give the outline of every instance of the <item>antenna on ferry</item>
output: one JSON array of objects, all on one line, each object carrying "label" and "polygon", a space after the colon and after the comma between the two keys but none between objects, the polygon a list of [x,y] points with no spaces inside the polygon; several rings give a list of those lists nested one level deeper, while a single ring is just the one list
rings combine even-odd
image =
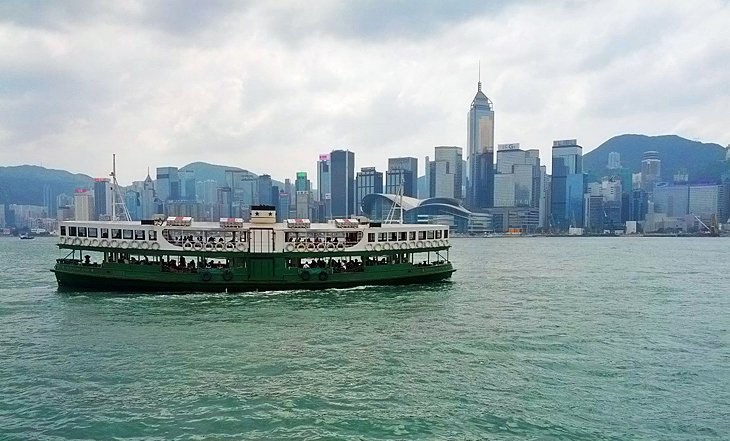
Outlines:
[{"label": "antenna on ferry", "polygon": [[124,201],[121,195],[118,184],[116,174],[116,154],[113,154],[113,168],[110,176],[112,177],[112,220],[117,220],[117,206],[119,207],[121,212],[120,215],[124,218],[121,220],[131,221],[131,217]]}]

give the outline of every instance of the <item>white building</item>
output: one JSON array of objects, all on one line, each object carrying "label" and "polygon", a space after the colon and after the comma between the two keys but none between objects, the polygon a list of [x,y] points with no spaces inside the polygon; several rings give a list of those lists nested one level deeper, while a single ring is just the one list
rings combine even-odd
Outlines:
[{"label": "white building", "polygon": [[87,221],[94,220],[94,200],[93,193],[84,189],[77,189],[74,195],[74,219],[77,221]]}]

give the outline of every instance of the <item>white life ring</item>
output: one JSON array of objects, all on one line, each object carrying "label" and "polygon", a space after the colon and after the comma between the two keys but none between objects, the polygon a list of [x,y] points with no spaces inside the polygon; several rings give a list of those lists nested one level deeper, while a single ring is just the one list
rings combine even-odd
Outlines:
[{"label": "white life ring", "polygon": [[89,245],[89,239],[85,238],[83,239],[82,240],[82,244],[86,246],[87,245]]},{"label": "white life ring", "polygon": [[127,241],[121,241],[119,245],[120,245],[120,248],[125,249],[126,249],[130,246],[129,245]]},{"label": "white life ring", "polygon": [[380,243],[378,243],[374,245],[374,250],[376,251],[380,251],[383,247]]},{"label": "white life ring", "polygon": [[400,248],[401,250],[405,250],[408,249],[409,245],[407,242],[401,242],[400,244]]},{"label": "white life ring", "polygon": [[325,245],[321,243],[317,245],[317,251],[320,252],[324,252],[326,248]]},{"label": "white life ring", "polygon": [[431,240],[427,240],[425,243],[425,245],[428,249],[429,248],[433,246],[433,242]]},{"label": "white life ring", "polygon": [[109,241],[106,239],[101,239],[100,244],[101,247],[108,247],[109,245]]},{"label": "white life ring", "polygon": [[114,248],[118,248],[119,247],[119,243],[116,239],[112,239],[110,243],[110,246]]},{"label": "white life ring", "polygon": [[337,249],[338,251],[342,251],[345,250],[345,245],[341,243],[338,243],[337,245]]},{"label": "white life ring", "polygon": [[334,251],[336,248],[335,244],[331,243],[328,243],[326,246],[327,251]]},{"label": "white life ring", "polygon": [[421,240],[417,241],[416,244],[417,248],[422,248],[424,246],[424,242]]},{"label": "white life ring", "polygon": [[194,250],[199,251],[203,249],[203,244],[200,242],[195,242],[193,245]]},{"label": "white life ring", "polygon": [[227,242],[225,245],[226,251],[235,251],[235,247],[234,243],[230,242]]},{"label": "white life ring", "polygon": [[408,243],[409,250],[410,249],[416,248],[415,247],[416,245],[414,241],[412,241]]},{"label": "white life ring", "polygon": [[444,240],[444,245],[447,246],[449,245],[449,240],[447,239]]},{"label": "white life ring", "polygon": [[246,244],[243,242],[238,242],[240,243],[236,244],[236,249],[239,251],[245,251],[246,249]]},{"label": "white life ring", "polygon": [[130,242],[130,248],[136,249],[139,248],[139,242],[135,241],[131,241],[133,242]]},{"label": "white life ring", "polygon": [[99,243],[98,239],[91,239],[90,241],[90,245],[94,247],[98,246],[98,241]]},{"label": "white life ring", "polygon": [[298,245],[297,243],[296,250],[298,252],[304,252],[306,249],[305,245],[301,243],[299,243]]},{"label": "white life ring", "polygon": [[391,244],[386,242],[387,243],[384,243],[382,247],[384,251],[385,250],[390,250],[391,248]]},{"label": "white life ring", "polygon": [[399,250],[401,248],[401,244],[398,242],[396,242],[392,244],[393,249],[395,250]]},{"label": "white life ring", "polygon": [[81,240],[80,238],[76,238],[73,240],[73,244],[75,245],[79,245],[81,244]]},{"label": "white life ring", "polygon": [[314,251],[316,247],[315,246],[313,243],[309,243],[307,246],[307,251]]},{"label": "white life ring", "polygon": [[159,243],[155,242],[151,244],[151,249],[154,250],[158,250],[160,247]]},{"label": "white life ring", "polygon": [[368,251],[372,251],[373,249],[373,245],[369,243],[365,245],[365,249]]},{"label": "white life ring", "polygon": [[145,242],[143,242],[140,244],[140,248],[143,249],[148,249],[149,247],[149,243]]},{"label": "white life ring", "polygon": [[214,249],[214,245],[212,243],[208,242],[209,243],[206,243],[204,247],[205,251],[213,251]]},{"label": "white life ring", "polygon": [[224,244],[219,242],[215,246],[216,251],[224,251],[225,247],[225,245]]},{"label": "white life ring", "polygon": [[192,243],[188,241],[183,244],[183,249],[186,250],[191,250],[193,246],[193,244]]},{"label": "white life ring", "polygon": [[286,245],[285,250],[289,252],[291,252],[295,250],[295,246],[291,243],[290,243]]}]

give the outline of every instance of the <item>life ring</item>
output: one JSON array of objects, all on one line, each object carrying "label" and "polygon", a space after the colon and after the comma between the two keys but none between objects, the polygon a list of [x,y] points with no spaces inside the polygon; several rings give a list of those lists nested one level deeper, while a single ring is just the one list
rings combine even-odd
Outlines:
[{"label": "life ring", "polygon": [[129,245],[127,241],[121,241],[120,244],[120,248],[125,249],[126,249],[130,246]]},{"label": "life ring", "polygon": [[146,242],[142,242],[140,245],[140,248],[145,250],[149,248],[150,244]]},{"label": "life ring", "polygon": [[295,246],[291,243],[290,243],[286,245],[285,250],[289,252],[291,252],[295,250]]},{"label": "life ring", "polygon": [[214,250],[214,246],[213,244],[209,242],[210,243],[206,243],[204,247],[205,249],[205,251],[212,251]]},{"label": "life ring", "polygon": [[300,278],[305,281],[306,281],[310,280],[311,276],[311,274],[306,270],[305,270],[300,273]]},{"label": "life ring", "polygon": [[133,242],[130,242],[130,248],[136,249],[139,248],[139,242],[135,241],[131,241]]},{"label": "life ring", "polygon": [[66,238],[62,236],[60,237],[59,238],[59,243],[61,244],[65,244],[66,242]]},{"label": "life ring", "polygon": [[201,273],[201,279],[204,281],[210,281],[212,278],[212,276],[210,272],[206,270]]},{"label": "life ring", "polygon": [[193,245],[194,250],[198,251],[202,250],[203,246],[201,242],[195,242]]},{"label": "life ring", "polygon": [[335,244],[331,243],[328,243],[326,246],[327,251],[334,251],[336,248]]},{"label": "life ring", "polygon": [[98,240],[96,239],[91,239],[90,241],[90,245],[94,247],[98,246]]},{"label": "life ring", "polygon": [[424,242],[421,240],[417,241],[416,244],[417,248],[422,248],[424,246]]},{"label": "life ring", "polygon": [[395,250],[399,250],[401,246],[400,247],[400,243],[396,242],[392,244],[392,248]]},{"label": "life ring", "polygon": [[235,245],[231,242],[227,242],[225,245],[226,252],[227,251],[235,251]]},{"label": "life ring", "polygon": [[338,244],[337,245],[337,250],[340,251],[346,250],[345,249],[345,245],[340,243]]},{"label": "life ring", "polygon": [[408,245],[409,249],[412,249],[416,247],[416,243],[413,241],[409,242]]},{"label": "life ring", "polygon": [[449,240],[447,239],[444,240],[444,245],[447,246],[449,245]]},{"label": "life ring", "polygon": [[245,251],[246,249],[246,247],[245,243],[241,242],[238,242],[240,243],[236,244],[236,249],[239,251]]},{"label": "life ring", "polygon": [[82,240],[82,244],[86,246],[89,245],[89,239],[85,238],[83,239]]},{"label": "life ring", "polygon": [[372,251],[373,249],[373,245],[369,243],[365,245],[365,249],[368,251]]},{"label": "life ring", "polygon": [[380,243],[378,243],[374,245],[374,250],[376,251],[380,251],[383,247]]},{"label": "life ring", "polygon": [[224,244],[219,242],[215,246],[216,251],[224,251],[225,247],[225,245]]},{"label": "life ring", "polygon": [[79,238],[75,238],[73,242],[74,245],[80,245],[81,243],[81,239]]},{"label": "life ring", "polygon": [[225,281],[231,281],[233,278],[233,274],[231,270],[227,269],[223,272],[223,276],[222,276]]},{"label": "life ring", "polygon": [[188,241],[183,244],[183,249],[186,250],[191,250],[193,248],[193,244],[192,243]]},{"label": "life ring", "polygon": [[300,243],[296,246],[296,250],[299,252],[304,252],[306,249],[305,245]]},{"label": "life ring", "polygon": [[428,240],[425,242],[425,246],[428,248],[432,247],[433,245],[432,241]]},{"label": "life ring", "polygon": [[108,247],[109,243],[110,242],[106,239],[101,239],[100,244],[101,247]]},{"label": "life ring", "polygon": [[320,281],[324,281],[328,280],[329,276],[329,274],[325,271],[323,271],[318,274],[318,278]]},{"label": "life ring", "polygon": [[325,246],[325,245],[321,243],[317,245],[317,251],[320,252],[324,252],[326,247]]},{"label": "life ring", "polygon": [[117,248],[119,247],[119,243],[116,239],[112,239],[110,242],[110,246],[113,248]]},{"label": "life ring", "polygon": [[150,248],[153,250],[158,250],[160,247],[159,243],[155,242],[151,244]]},{"label": "life ring", "polygon": [[385,250],[390,250],[391,248],[391,244],[386,242],[387,243],[384,243],[382,247],[384,251]]},{"label": "life ring", "polygon": [[313,243],[309,243],[307,246],[307,250],[310,251],[314,251],[316,247],[315,246]]},{"label": "life ring", "polygon": [[406,242],[401,242],[400,244],[400,248],[401,250],[405,250],[409,248],[409,244]]}]

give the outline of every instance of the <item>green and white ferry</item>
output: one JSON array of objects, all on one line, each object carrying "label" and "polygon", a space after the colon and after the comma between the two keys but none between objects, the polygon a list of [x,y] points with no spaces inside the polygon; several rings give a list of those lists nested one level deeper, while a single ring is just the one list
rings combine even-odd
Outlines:
[{"label": "green and white ferry", "polygon": [[426,283],[448,279],[455,271],[449,259],[449,231],[448,226],[370,222],[365,219],[337,219],[324,223],[312,223],[306,219],[292,219],[277,223],[274,206],[253,206],[250,223],[238,218],[223,218],[218,222],[198,222],[189,217],[172,217],[146,221],[61,221],[58,247],[69,252],[64,258],[58,259],[53,270],[60,288],[75,290],[130,292],[235,292],[240,291],[341,288],[365,285],[380,285]]}]

